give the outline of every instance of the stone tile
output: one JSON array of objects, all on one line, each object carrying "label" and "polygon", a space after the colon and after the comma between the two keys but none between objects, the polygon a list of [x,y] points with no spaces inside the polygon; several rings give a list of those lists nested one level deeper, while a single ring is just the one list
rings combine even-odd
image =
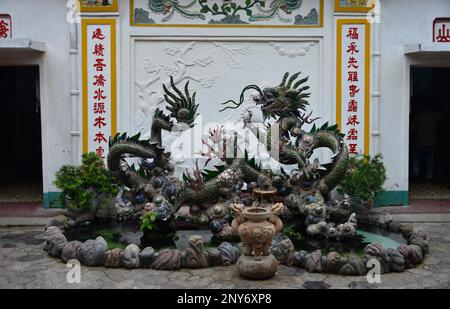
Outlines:
[{"label": "stone tile", "polygon": [[187,285],[186,284],[186,288],[205,288],[207,287],[212,283],[216,281],[211,277],[199,277],[197,278],[199,279],[186,281]]},{"label": "stone tile", "polygon": [[219,268],[205,268],[201,269],[193,269],[189,271],[192,275],[203,276],[210,276],[214,274],[215,273],[221,269]]},{"label": "stone tile", "polygon": [[237,271],[227,270],[221,270],[223,271],[218,271],[210,276],[216,280],[229,281],[239,276],[237,273]]},{"label": "stone tile", "polygon": [[328,284],[322,281],[306,281],[302,286],[303,288],[308,289],[329,289],[331,286]]},{"label": "stone tile", "polygon": [[159,271],[148,269],[127,270],[123,269],[109,269],[101,267],[88,267],[82,266],[82,282],[78,284],[69,284],[66,279],[67,269],[65,264],[58,260],[47,256],[42,250],[42,244],[36,244],[42,236],[42,229],[34,227],[16,228],[0,228],[0,288],[61,288],[65,289],[94,288],[129,288],[133,289],[154,288],[186,288],[231,289],[235,288],[254,289],[303,288],[328,288],[332,289],[361,288],[375,289],[396,288],[449,288],[450,280],[450,262],[447,258],[450,252],[450,224],[425,224],[424,227],[432,239],[431,244],[431,252],[426,258],[424,264],[400,274],[388,274],[382,275],[382,284],[369,284],[364,276],[360,277],[344,277],[333,275],[307,273],[303,268],[280,266],[276,276],[271,279],[263,281],[251,281],[239,276],[234,265],[226,267],[221,266],[207,269],[189,269],[177,271]]},{"label": "stone tile", "polygon": [[305,272],[302,276],[304,281],[324,281],[327,277],[327,275],[323,274],[315,273],[311,273]]},{"label": "stone tile", "polygon": [[168,277],[170,281],[178,281],[176,280],[182,281],[189,280],[190,277],[193,277],[191,273],[186,272],[182,271],[174,271],[169,274]]},{"label": "stone tile", "polygon": [[150,276],[160,285],[164,285],[170,282],[169,277],[168,279],[167,275],[161,274],[157,275],[153,274]]},{"label": "stone tile", "polygon": [[136,287],[136,283],[135,280],[129,279],[131,280],[127,280],[117,283],[115,283],[115,288],[124,289],[132,289]]},{"label": "stone tile", "polygon": [[105,275],[113,281],[116,282],[120,282],[126,279],[125,273],[124,273],[122,269],[107,269],[103,272],[105,272]]},{"label": "stone tile", "polygon": [[407,272],[413,273],[413,274],[421,276],[430,276],[434,274],[433,272],[426,270],[422,268],[411,268],[413,269],[408,269]]},{"label": "stone tile", "polygon": [[210,284],[205,288],[210,289],[232,289],[236,288],[236,284],[233,282],[222,282],[220,283],[214,282]]},{"label": "stone tile", "polygon": [[324,280],[324,283],[328,284],[333,287],[348,287],[349,285],[352,281],[352,279],[348,277],[332,276],[330,276]]}]

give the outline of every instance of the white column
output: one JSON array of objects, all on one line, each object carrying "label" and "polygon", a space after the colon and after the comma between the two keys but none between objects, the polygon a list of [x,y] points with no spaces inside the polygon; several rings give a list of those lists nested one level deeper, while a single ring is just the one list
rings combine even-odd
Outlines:
[{"label": "white column", "polygon": [[371,94],[372,100],[372,133],[371,131],[372,139],[372,154],[377,154],[381,152],[380,141],[381,137],[380,118],[380,105],[381,99],[380,84],[381,78],[380,74],[381,70],[381,60],[380,35],[381,31],[380,22],[380,13],[381,9],[380,7],[381,3],[378,1],[376,12],[374,12],[374,15],[372,27],[373,31],[372,64],[372,90]]},{"label": "white column", "polygon": [[79,71],[80,67],[78,64],[79,51],[78,42],[78,27],[77,23],[72,23],[70,26],[70,42],[69,55],[71,83],[70,91],[71,117],[71,160],[72,164],[78,164],[80,160],[80,118],[79,114],[80,108],[80,97],[79,82],[78,80],[80,75]]}]

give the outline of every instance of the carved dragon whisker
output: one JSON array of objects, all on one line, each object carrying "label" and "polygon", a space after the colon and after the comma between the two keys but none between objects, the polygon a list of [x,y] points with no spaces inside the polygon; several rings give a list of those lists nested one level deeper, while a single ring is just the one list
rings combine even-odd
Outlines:
[{"label": "carved dragon whisker", "polygon": [[261,89],[256,85],[248,85],[250,86],[246,86],[241,93],[239,103],[235,102],[234,100],[230,100],[226,102],[222,103],[222,105],[226,105],[230,103],[235,105],[233,106],[228,106],[220,110],[220,112],[221,112],[228,109],[236,109],[240,107],[243,104],[244,100],[244,93],[248,90],[252,89],[258,91],[259,95],[263,95],[263,93]]},{"label": "carved dragon whisker", "polygon": [[310,118],[312,114],[312,110],[305,118],[306,113],[304,113],[304,114],[300,116],[300,119],[304,122],[302,123],[311,124],[317,120],[318,120],[322,117],[318,117],[310,119]]}]

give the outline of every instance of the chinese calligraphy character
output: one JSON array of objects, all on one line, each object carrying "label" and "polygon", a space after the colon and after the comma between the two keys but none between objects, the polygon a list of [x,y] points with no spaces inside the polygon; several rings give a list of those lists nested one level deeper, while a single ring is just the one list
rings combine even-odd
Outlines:
[{"label": "chinese calligraphy character", "polygon": [[103,142],[107,142],[107,141],[104,134],[100,132],[99,132],[97,133],[96,133],[95,137],[94,142],[98,142],[100,144]]},{"label": "chinese calligraphy character", "polygon": [[94,123],[94,127],[102,128],[102,127],[106,126],[106,121],[105,123],[106,118],[100,116],[96,118],[95,117]]},{"label": "chinese calligraphy character", "polygon": [[0,38],[7,38],[8,36],[9,29],[8,27],[9,25],[4,20],[0,20]]},{"label": "chinese calligraphy character", "polygon": [[348,74],[348,81],[353,82],[358,82],[359,80],[358,76],[358,72],[356,71],[349,71]]},{"label": "chinese calligraphy character", "polygon": [[103,44],[96,44],[94,48],[94,50],[93,54],[97,56],[104,56],[104,48]]},{"label": "chinese calligraphy character", "polygon": [[352,68],[358,69],[359,67],[357,59],[353,58],[355,57],[350,57],[350,59],[348,61],[348,68],[354,67]]},{"label": "chinese calligraphy character", "polygon": [[357,100],[356,102],[353,98],[348,104],[348,112],[352,112],[354,113],[358,112],[358,105]]},{"label": "chinese calligraphy character", "polygon": [[441,30],[440,28],[438,32],[439,34],[436,38],[437,42],[442,42],[446,43],[450,42],[450,29],[446,29],[446,24],[443,24]]},{"label": "chinese calligraphy character", "polygon": [[347,140],[354,140],[352,141],[358,140],[358,130],[351,128],[353,129],[350,129],[347,135]]},{"label": "chinese calligraphy character", "polygon": [[102,114],[106,113],[105,108],[105,103],[103,102],[97,102],[99,103],[94,103],[94,105],[93,110],[95,114]]},{"label": "chinese calligraphy character", "polygon": [[358,28],[349,28],[349,30],[347,36],[349,38],[352,40],[358,40],[359,38]]},{"label": "chinese calligraphy character", "polygon": [[94,100],[106,99],[105,98],[107,97],[105,96],[104,95],[104,91],[102,89],[98,89],[95,91]]},{"label": "chinese calligraphy character", "polygon": [[352,115],[354,116],[349,116],[348,118],[347,125],[355,126],[360,124],[360,121],[359,123],[357,115]]},{"label": "chinese calligraphy character", "polygon": [[349,53],[353,55],[356,53],[359,53],[359,49],[358,51],[357,46],[355,42],[351,42],[348,47],[347,53]]},{"label": "chinese calligraphy character", "polygon": [[351,144],[347,145],[349,146],[349,153],[351,154],[355,154],[356,156],[357,152],[357,144]]},{"label": "chinese calligraphy character", "polygon": [[105,39],[105,36],[103,34],[101,29],[99,28],[98,28],[93,32],[92,37],[92,39],[97,39],[101,40]]},{"label": "chinese calligraphy character", "polygon": [[349,87],[350,97],[353,97],[351,98],[355,97],[355,95],[361,90],[355,85],[350,85]]},{"label": "chinese calligraphy character", "polygon": [[101,75],[95,75],[94,78],[95,80],[93,84],[94,86],[98,86],[102,87],[105,86],[106,79],[105,78],[103,74],[99,74]]},{"label": "chinese calligraphy character", "polygon": [[105,149],[101,146],[99,146],[96,150],[96,155],[104,159],[105,157],[104,158]]},{"label": "chinese calligraphy character", "polygon": [[104,59],[100,58],[98,58],[97,57],[96,62],[93,66],[96,68],[97,72],[103,72],[103,68],[106,67],[106,64],[103,63]]}]

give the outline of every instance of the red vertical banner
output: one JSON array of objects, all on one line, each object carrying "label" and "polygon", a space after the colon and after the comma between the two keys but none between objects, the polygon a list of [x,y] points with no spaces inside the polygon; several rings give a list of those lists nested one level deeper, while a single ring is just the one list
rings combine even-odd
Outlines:
[{"label": "red vertical banner", "polygon": [[12,20],[10,15],[6,14],[0,14],[0,39],[7,39],[12,38]]},{"label": "red vertical banner", "polygon": [[85,19],[82,21],[83,41],[82,47],[83,83],[83,152],[94,152],[100,157],[105,158],[108,151],[108,143],[110,135],[115,135],[116,131],[116,47],[115,19]]},{"label": "red vertical banner", "polygon": [[337,122],[342,133],[346,134],[345,140],[351,155],[365,154],[369,154],[370,148],[370,25],[367,20],[338,20],[338,27],[337,68]]}]

